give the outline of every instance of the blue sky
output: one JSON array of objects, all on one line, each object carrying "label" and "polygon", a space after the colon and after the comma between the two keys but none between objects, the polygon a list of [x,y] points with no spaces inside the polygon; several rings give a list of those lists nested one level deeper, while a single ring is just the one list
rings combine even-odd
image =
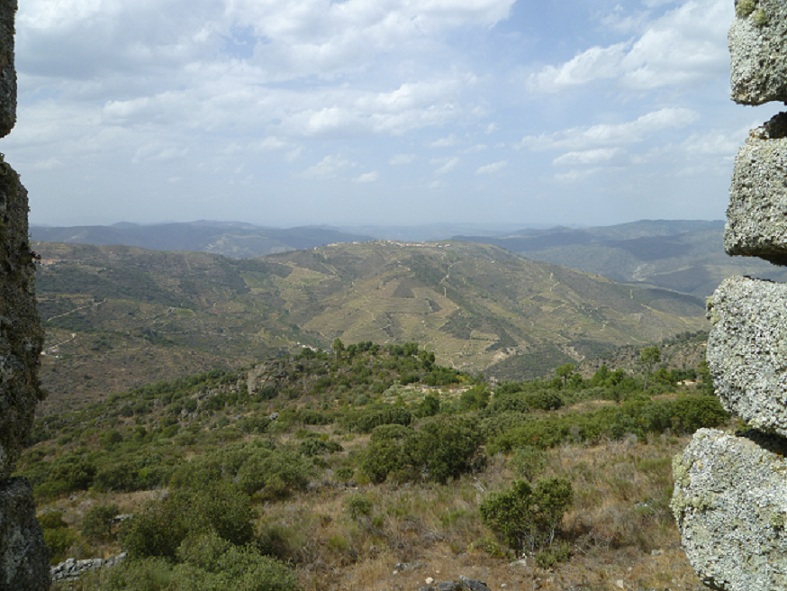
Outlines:
[{"label": "blue sky", "polygon": [[516,0],[24,0],[17,16],[18,123],[0,147],[30,191],[32,223],[66,225],[231,219],[269,226],[451,223],[604,225],[642,219],[723,219],[734,155],[749,130],[778,111],[777,106],[741,107],[729,101],[729,61],[725,35],[733,16],[733,0],[566,0],[559,2]]}]

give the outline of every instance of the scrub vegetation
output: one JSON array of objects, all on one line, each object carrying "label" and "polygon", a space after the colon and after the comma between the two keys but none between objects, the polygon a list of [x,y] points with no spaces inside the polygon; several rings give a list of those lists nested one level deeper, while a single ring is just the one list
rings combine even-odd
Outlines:
[{"label": "scrub vegetation", "polygon": [[241,589],[250,591],[419,588],[427,577],[443,580],[466,576],[487,581],[491,588],[596,589],[635,588],[697,589],[701,586],[683,557],[668,503],[671,493],[671,458],[696,428],[725,425],[729,418],[709,391],[703,369],[667,369],[653,349],[642,350],[638,372],[602,366],[590,376],[565,363],[545,379],[499,383],[437,364],[434,354],[413,343],[383,346],[368,341],[347,345],[336,338],[330,350],[303,349],[299,354],[275,357],[246,370],[219,370],[112,395],[81,410],[40,419],[17,472],[32,480],[52,561],[129,553],[124,562],[53,588],[81,591]]}]

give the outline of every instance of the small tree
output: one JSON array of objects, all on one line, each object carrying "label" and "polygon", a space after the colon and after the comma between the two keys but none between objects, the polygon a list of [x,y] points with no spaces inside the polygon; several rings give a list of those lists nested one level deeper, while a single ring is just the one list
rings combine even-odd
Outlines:
[{"label": "small tree", "polygon": [[640,355],[640,363],[643,368],[645,379],[643,389],[647,389],[649,384],[650,378],[653,373],[655,366],[661,362],[661,350],[656,346],[650,346],[652,347],[647,347],[641,350]]}]

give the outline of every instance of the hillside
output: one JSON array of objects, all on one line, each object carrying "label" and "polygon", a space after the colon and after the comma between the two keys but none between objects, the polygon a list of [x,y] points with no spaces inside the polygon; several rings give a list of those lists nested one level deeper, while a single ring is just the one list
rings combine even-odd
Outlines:
[{"label": "hillside", "polygon": [[528,258],[605,276],[615,281],[637,283],[691,294],[701,298],[709,296],[723,279],[729,276],[745,274],[787,281],[787,272],[768,263],[750,258],[731,258],[722,249],[723,221],[643,220],[625,224],[584,228],[523,229],[516,231],[468,226],[445,225],[406,227],[371,226],[354,229],[340,229],[318,226],[287,228],[268,228],[242,223],[202,221],[197,222],[142,225],[123,223],[109,226],[53,227],[31,226],[31,236],[36,241],[102,245],[125,245],[157,250],[205,252],[240,259],[313,248],[338,243],[371,241],[375,238],[407,241],[442,240],[454,236],[453,240],[496,245]]},{"label": "hillside", "polygon": [[687,376],[701,377],[701,372],[660,368],[649,378],[607,366],[586,379],[563,369],[544,380],[495,384],[437,364],[432,354],[414,343],[387,346],[368,342],[262,360],[248,371],[214,371],[111,395],[81,410],[39,420],[18,471],[32,481],[52,561],[129,553],[121,564],[52,587],[58,591],[129,591],[215,589],[310,591],[421,589],[428,577],[439,583],[427,589],[459,589],[445,582],[466,576],[490,588],[561,590],[665,589],[695,591],[700,585],[682,551],[669,504],[672,489],[671,460],[695,428],[725,425],[728,417],[707,387],[679,386]]},{"label": "hillside", "polygon": [[734,275],[748,274],[783,281],[787,280],[787,274],[784,270],[757,259],[746,257],[730,257],[724,253],[722,242],[724,221],[686,221],[646,220],[621,225],[587,228],[568,228],[560,227],[547,230],[526,229],[503,236],[464,236],[457,239],[487,244],[493,244],[535,260],[548,262],[602,275],[616,281],[641,283],[692,294],[703,298],[709,296],[724,278]]},{"label": "hillside", "polygon": [[109,247],[40,243],[33,245],[42,258],[37,281],[40,311],[48,335],[41,378],[51,395],[42,412],[60,404],[78,405],[97,396],[214,367],[240,367],[275,351],[294,350],[303,345],[328,348],[336,337],[346,342],[421,342],[435,353],[440,362],[460,369],[517,378],[540,375],[565,362],[597,356],[619,345],[655,343],[674,334],[705,329],[704,304],[695,298],[663,290],[625,285],[553,265],[530,261],[493,246],[454,242],[413,244],[378,242],[338,245],[253,259],[235,260],[209,254],[159,252],[120,246]]}]

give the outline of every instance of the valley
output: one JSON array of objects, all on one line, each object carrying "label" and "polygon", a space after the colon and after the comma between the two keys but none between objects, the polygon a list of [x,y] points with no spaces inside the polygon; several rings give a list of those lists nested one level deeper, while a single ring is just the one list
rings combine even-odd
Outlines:
[{"label": "valley", "polygon": [[160,380],[176,378],[212,368],[239,368],[278,352],[293,352],[305,346],[327,349],[337,337],[348,343],[367,341],[386,343],[417,342],[431,350],[441,364],[504,379],[523,379],[543,375],[561,364],[598,358],[623,345],[645,346],[681,333],[706,330],[703,301],[690,295],[646,286],[617,283],[601,277],[523,258],[495,246],[460,242],[412,243],[380,241],[336,244],[253,259],[233,259],[207,253],[158,251],[122,246],[34,243],[40,262],[37,283],[40,312],[47,336],[41,378],[50,395],[40,409],[78,406],[106,395]]}]

